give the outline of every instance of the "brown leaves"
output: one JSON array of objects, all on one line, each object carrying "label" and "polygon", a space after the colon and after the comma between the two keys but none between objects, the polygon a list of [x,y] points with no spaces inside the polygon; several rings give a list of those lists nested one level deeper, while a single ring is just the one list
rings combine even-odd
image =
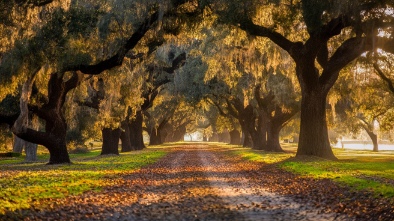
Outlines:
[{"label": "brown leaves", "polygon": [[65,199],[51,199],[46,202],[46,206],[40,206],[41,201],[34,203],[33,208],[29,210],[19,211],[15,214],[7,214],[6,218],[32,220],[56,220],[60,219],[71,220],[90,220],[94,219],[113,220],[236,220],[272,218],[287,220],[302,220],[306,218],[311,218],[311,212],[316,220],[329,218],[334,219],[336,214],[326,212],[344,213],[361,220],[387,220],[394,219],[394,212],[393,203],[386,199],[376,198],[365,192],[355,192],[341,186],[328,179],[315,179],[300,177],[289,172],[283,171],[275,166],[241,160],[235,156],[228,156],[223,154],[223,149],[217,148],[211,149],[206,146],[186,146],[175,150],[154,164],[143,168],[137,171],[121,173],[113,177],[108,177],[108,185],[100,192],[91,191],[79,196],[71,196]]}]

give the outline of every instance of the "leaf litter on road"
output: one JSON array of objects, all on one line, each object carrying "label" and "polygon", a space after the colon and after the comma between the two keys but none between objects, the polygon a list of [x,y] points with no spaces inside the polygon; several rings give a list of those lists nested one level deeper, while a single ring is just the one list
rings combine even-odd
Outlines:
[{"label": "leaf litter on road", "polygon": [[354,192],[327,179],[314,179],[302,177],[283,170],[273,165],[243,160],[237,156],[225,154],[224,150],[218,147],[212,148],[207,145],[186,145],[181,147],[173,148],[171,152],[160,160],[153,164],[131,173],[121,173],[107,181],[113,183],[99,192],[87,192],[81,195],[68,197],[63,199],[48,199],[45,207],[40,207],[40,202],[28,210],[22,210],[12,213],[8,213],[2,218],[32,220],[56,220],[60,218],[68,220],[393,220],[393,206],[389,200],[382,198],[378,200],[366,192]]}]

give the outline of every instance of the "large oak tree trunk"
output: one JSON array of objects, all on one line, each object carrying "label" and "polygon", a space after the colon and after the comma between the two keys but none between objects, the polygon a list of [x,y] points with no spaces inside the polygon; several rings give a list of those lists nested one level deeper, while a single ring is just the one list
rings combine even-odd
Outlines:
[{"label": "large oak tree trunk", "polygon": [[209,140],[212,142],[218,142],[219,141],[219,137],[217,132],[214,132],[212,135],[211,139]]},{"label": "large oak tree trunk", "polygon": [[102,136],[103,140],[102,149],[101,155],[114,154],[119,155],[119,151],[118,147],[121,131],[119,128],[114,129],[110,128],[106,128],[102,129]]},{"label": "large oak tree trunk", "polygon": [[268,151],[279,152],[283,152],[283,150],[280,145],[279,134],[282,127],[281,124],[277,124],[273,122],[271,122],[269,129],[268,127],[267,136],[267,146],[266,150]]},{"label": "large oak tree trunk", "polygon": [[223,142],[221,143],[225,142],[224,133],[222,132],[220,133],[218,133],[218,142]]},{"label": "large oak tree trunk", "polygon": [[254,131],[250,133],[252,140],[252,149],[258,150],[262,150],[263,148],[263,140],[261,134],[257,133],[257,131]]},{"label": "large oak tree trunk", "polygon": [[60,107],[47,112],[50,120],[46,120],[45,131],[49,132],[53,137],[49,143],[46,147],[50,153],[50,159],[49,164],[71,163],[68,155],[66,143],[67,124],[65,119],[63,115],[63,112]]},{"label": "large oak tree trunk", "polygon": [[[260,124],[261,122],[259,119],[257,122],[258,126],[256,128],[255,123],[255,118],[253,117],[251,117],[246,120],[245,121],[246,125],[246,129],[251,137],[252,143],[252,148],[258,150],[262,150],[265,145],[265,140],[262,133],[262,128]],[[254,116],[250,114],[249,114],[248,116]]]},{"label": "large oak tree trunk", "polygon": [[60,142],[57,144],[53,144],[53,146],[49,147],[47,147],[50,153],[50,159],[48,164],[53,164],[70,163],[69,155],[68,154],[66,144],[66,140],[64,139],[59,138],[58,141]]},{"label": "large oak tree trunk", "polygon": [[130,136],[130,132],[129,125],[127,121],[123,121],[121,125],[122,125],[122,129],[121,133],[120,138],[122,145],[121,152],[128,152],[134,150],[131,144]]},{"label": "large oak tree trunk", "polygon": [[242,146],[245,147],[251,147],[253,146],[253,142],[250,135],[249,130],[248,132],[245,128],[245,130],[242,130]]},{"label": "large oak tree trunk", "polygon": [[[64,73],[52,73],[48,85],[48,97],[42,106],[32,106],[28,108],[29,101],[33,83],[33,79],[28,80],[23,87],[20,102],[21,113],[13,127],[13,133],[19,137],[27,141],[43,145],[49,150],[50,156],[49,164],[55,164],[70,163],[70,161],[66,145],[66,140],[67,124],[63,114],[62,108],[65,102],[66,96],[69,91],[77,86],[82,79],[83,74],[74,72],[71,78],[64,82],[63,77]],[[30,110],[39,117],[45,120],[45,132],[30,128],[27,124],[29,110]]]},{"label": "large oak tree trunk", "polygon": [[333,153],[329,142],[327,126],[326,119],[326,101],[327,93],[323,91],[321,87],[317,87],[308,90],[304,88],[302,91],[301,116],[299,143],[297,152],[296,156],[307,155],[312,156],[316,156],[328,159],[336,159]]},{"label": "large oak tree trunk", "polygon": [[261,137],[260,138],[259,137],[261,144],[260,150],[267,150],[267,144],[268,146],[267,139],[267,135],[270,122],[266,113],[267,112],[261,111],[260,110],[258,121],[257,136]]},{"label": "large oak tree trunk", "polygon": [[171,138],[172,142],[176,142],[185,140],[184,139],[184,135],[186,134],[186,126],[182,125],[183,126],[178,127],[175,131]]},{"label": "large oak tree trunk", "polygon": [[130,140],[132,148],[136,150],[141,150],[145,148],[145,145],[143,141],[143,128],[142,126],[143,122],[143,118],[142,111],[137,111],[136,114],[135,118],[133,118],[130,122],[129,126],[130,132]]},{"label": "large oak tree trunk", "polygon": [[230,144],[235,145],[240,145],[241,143],[240,132],[238,130],[234,129],[229,132],[230,136]]},{"label": "large oak tree trunk", "polygon": [[149,145],[159,145],[163,143],[161,137],[161,131],[162,130],[158,129],[153,131],[149,134],[150,136],[150,140]]}]

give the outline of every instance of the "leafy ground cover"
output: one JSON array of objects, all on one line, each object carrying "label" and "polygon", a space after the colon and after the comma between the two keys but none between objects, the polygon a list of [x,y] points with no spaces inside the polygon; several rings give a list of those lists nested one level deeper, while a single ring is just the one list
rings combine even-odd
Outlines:
[{"label": "leafy ground cover", "polygon": [[[142,151],[123,155],[102,157],[92,153],[71,156],[75,165],[45,166],[42,162],[35,166],[31,164],[15,163],[11,165],[1,165],[1,179],[10,177],[16,180],[12,185],[16,185],[20,182],[30,184],[19,186],[26,189],[40,181],[38,189],[43,186],[43,193],[35,195],[29,199],[27,208],[9,200],[13,207],[3,208],[7,211],[0,215],[0,220],[124,220],[194,220],[198,218],[214,220],[226,220],[230,217],[237,220],[262,220],[255,217],[283,220],[331,220],[335,219],[342,220],[375,220],[394,220],[394,205],[393,198],[379,195],[368,189],[364,190],[351,187],[343,181],[339,181],[338,175],[347,172],[339,166],[324,163],[359,162],[391,162],[391,153],[387,152],[378,153],[362,152],[353,153],[348,151],[336,150],[340,158],[339,162],[322,161],[316,158],[293,159],[295,146],[286,147],[287,153],[268,153],[217,143],[178,143],[159,146]],[[391,178],[373,173],[360,172],[355,178],[371,180],[379,177],[377,182],[391,182]],[[138,162],[127,158],[136,157],[142,161],[158,160],[137,170],[131,169],[126,164]],[[75,182],[79,182],[79,188],[83,188],[85,178],[90,191],[73,189],[74,193],[62,188]],[[33,175],[37,172],[46,177],[43,181]],[[336,178],[326,175],[331,171],[337,174]],[[21,204],[23,197],[21,193],[16,199]],[[13,197],[13,192],[0,199]],[[309,170],[314,164],[318,165],[313,171]],[[375,155],[377,160],[373,160],[369,154]],[[68,184],[60,187],[59,182]],[[39,198],[49,192],[46,198]],[[30,164],[29,170],[23,168]],[[19,188],[13,188],[19,194]],[[54,196],[53,188],[58,195]],[[146,153],[149,159],[144,159]],[[317,175],[323,171],[323,175]]]},{"label": "leafy ground cover", "polygon": [[359,192],[359,190],[372,192],[376,196],[381,196],[389,198],[394,197],[394,151],[384,151],[378,152],[355,150],[334,149],[334,153],[338,157],[338,161],[330,161],[318,158],[294,158],[295,154],[295,147],[291,145],[284,145],[285,153],[269,153],[262,151],[248,149],[232,146],[232,153],[251,161],[277,165],[281,168],[301,176],[319,179],[330,179],[340,184],[345,185]]},{"label": "leafy ground cover", "polygon": [[103,187],[111,185],[116,182],[117,177],[122,174],[128,174],[146,165],[154,162],[165,155],[166,151],[162,148],[149,148],[142,151],[123,153],[118,156],[114,155],[110,156],[100,156],[100,150],[95,150],[87,153],[79,154],[69,154],[73,164],[57,165],[44,165],[50,155],[43,153],[39,154],[39,162],[35,163],[23,163],[23,157],[12,159],[0,160],[0,202],[0,215],[7,210],[12,211],[19,209],[29,209],[32,205],[41,203],[43,199],[56,198],[63,198],[68,196],[81,194],[89,190],[100,191]]}]

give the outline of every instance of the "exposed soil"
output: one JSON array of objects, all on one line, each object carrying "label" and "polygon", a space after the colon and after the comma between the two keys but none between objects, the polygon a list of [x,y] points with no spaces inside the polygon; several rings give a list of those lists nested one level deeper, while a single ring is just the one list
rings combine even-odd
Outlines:
[{"label": "exposed soil", "polygon": [[353,192],[327,179],[319,180],[303,178],[282,170],[273,165],[248,162],[237,157],[226,154],[226,149],[203,145],[189,145],[182,147],[174,148],[168,155],[156,163],[135,172],[113,180],[114,185],[107,188],[100,193],[88,192],[82,195],[69,197],[65,199],[54,199],[46,202],[44,207],[38,204],[31,209],[8,214],[1,218],[7,220],[123,220],[394,220],[394,207],[388,199],[377,199],[364,192]]}]

